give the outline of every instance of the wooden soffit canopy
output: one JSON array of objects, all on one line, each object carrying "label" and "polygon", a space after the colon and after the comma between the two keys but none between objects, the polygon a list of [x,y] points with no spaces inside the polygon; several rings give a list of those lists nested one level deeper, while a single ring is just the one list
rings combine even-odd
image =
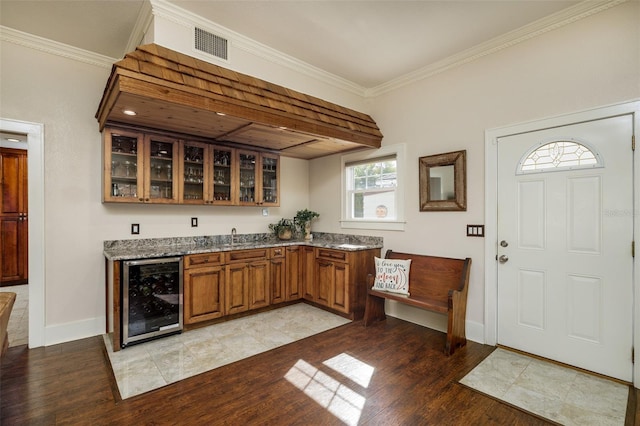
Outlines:
[{"label": "wooden soffit canopy", "polygon": [[[155,44],[147,44],[139,47],[114,64],[96,115],[101,131],[107,125],[119,124],[166,131],[205,138],[211,141],[274,151],[286,156],[309,159],[365,147],[380,148],[382,135],[373,119],[368,115],[182,54]],[[137,111],[135,116],[125,115],[124,110]]]}]

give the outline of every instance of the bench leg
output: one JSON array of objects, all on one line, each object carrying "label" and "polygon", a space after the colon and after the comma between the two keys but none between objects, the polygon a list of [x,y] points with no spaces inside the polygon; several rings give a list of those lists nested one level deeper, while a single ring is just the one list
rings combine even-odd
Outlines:
[{"label": "bench leg", "polygon": [[445,349],[445,354],[448,356],[452,354],[458,348],[460,348],[466,345],[465,323],[464,318],[456,318],[455,311],[448,313],[448,326]]},{"label": "bench leg", "polygon": [[380,321],[386,319],[385,310],[384,312],[385,304],[385,299],[374,296],[368,294],[366,299],[364,319],[364,325],[365,327],[375,321]]}]

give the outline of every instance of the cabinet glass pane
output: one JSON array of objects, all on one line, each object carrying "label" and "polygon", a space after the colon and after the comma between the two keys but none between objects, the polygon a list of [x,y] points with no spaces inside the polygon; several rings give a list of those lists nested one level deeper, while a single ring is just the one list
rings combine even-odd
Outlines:
[{"label": "cabinet glass pane", "polygon": [[252,154],[245,154],[241,153],[239,157],[240,161],[240,202],[255,202],[255,188],[256,166],[256,155]]},{"label": "cabinet glass pane", "polygon": [[278,159],[274,158],[264,157],[262,163],[263,185],[263,201],[267,203],[278,203],[278,192],[277,194],[278,184],[277,180],[278,172]]},{"label": "cabinet glass pane", "polygon": [[149,199],[173,199],[172,185],[172,181],[174,161],[172,157],[173,153],[173,146],[171,143],[155,141],[152,140],[150,144],[150,180]]},{"label": "cabinet glass pane", "polygon": [[204,201],[204,147],[185,145],[184,152],[184,195],[183,197],[185,201],[192,200]]},{"label": "cabinet glass pane", "polygon": [[137,138],[112,134],[111,143],[111,197],[136,198],[138,194],[137,181],[137,167],[138,163],[137,158],[138,147]]},{"label": "cabinet glass pane", "polygon": [[227,201],[231,200],[231,193],[232,175],[231,171],[233,158],[231,150],[219,149],[214,149],[214,167],[213,182],[214,192],[214,201]]}]

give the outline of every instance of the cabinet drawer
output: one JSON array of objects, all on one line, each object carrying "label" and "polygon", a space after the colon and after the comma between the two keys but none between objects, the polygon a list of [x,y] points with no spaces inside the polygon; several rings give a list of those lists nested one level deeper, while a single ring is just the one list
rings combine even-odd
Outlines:
[{"label": "cabinet drawer", "polygon": [[228,262],[235,262],[252,260],[261,259],[266,259],[269,253],[269,249],[265,248],[266,249],[260,249],[242,250],[227,252],[227,256]]},{"label": "cabinet drawer", "polygon": [[285,257],[285,248],[283,247],[277,247],[269,249],[270,254],[270,258],[280,258]]},{"label": "cabinet drawer", "polygon": [[185,269],[217,265],[224,263],[224,253],[220,252],[213,252],[211,253],[206,253],[200,254],[188,255],[184,257],[184,267]]},{"label": "cabinet drawer", "polygon": [[322,259],[335,261],[348,262],[348,253],[344,251],[327,249],[317,249],[317,258]]}]

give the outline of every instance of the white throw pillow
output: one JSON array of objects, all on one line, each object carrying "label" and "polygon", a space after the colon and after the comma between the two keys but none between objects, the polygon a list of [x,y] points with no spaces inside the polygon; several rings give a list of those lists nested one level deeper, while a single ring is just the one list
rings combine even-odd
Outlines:
[{"label": "white throw pillow", "polygon": [[375,263],[376,273],[373,290],[378,290],[409,295],[409,276],[411,260],[387,259],[381,259],[375,256]]}]

